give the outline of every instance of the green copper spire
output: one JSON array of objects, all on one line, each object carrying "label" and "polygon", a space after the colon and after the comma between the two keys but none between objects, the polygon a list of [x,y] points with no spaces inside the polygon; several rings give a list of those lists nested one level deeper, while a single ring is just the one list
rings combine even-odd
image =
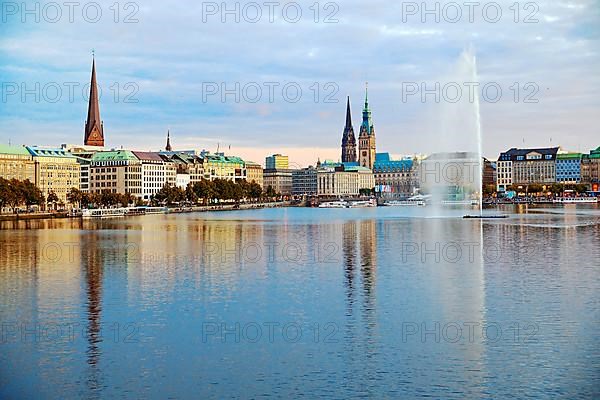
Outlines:
[{"label": "green copper spire", "polygon": [[368,102],[368,81],[366,84],[365,101],[365,103],[363,111],[363,120],[361,126],[361,130],[365,130],[368,135],[370,135],[373,127],[371,112]]}]

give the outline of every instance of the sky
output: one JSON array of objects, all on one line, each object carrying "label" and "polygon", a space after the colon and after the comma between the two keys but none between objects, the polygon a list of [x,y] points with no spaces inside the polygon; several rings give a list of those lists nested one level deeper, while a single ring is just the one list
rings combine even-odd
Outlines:
[{"label": "sky", "polygon": [[[102,94],[100,105],[107,147],[157,151],[164,148],[168,129],[174,149],[217,149],[262,163],[265,156],[275,153],[288,154],[294,166],[314,164],[318,158],[338,160],[345,120],[346,96],[350,96],[355,135],[359,129],[367,81],[378,151],[401,155],[433,152],[440,143],[459,151],[477,139],[469,122],[476,111],[475,100],[466,100],[470,92],[478,94],[483,155],[493,159],[511,147],[562,146],[565,150],[586,152],[600,145],[600,8],[599,0],[516,2],[483,2],[471,9],[463,2],[344,1],[220,2],[111,2],[77,2],[70,8],[62,2],[2,2],[0,33],[0,139],[1,143],[54,146],[64,143],[82,144],[93,50]],[[475,57],[477,66],[464,72],[464,54]],[[458,89],[467,105],[455,108]]]}]

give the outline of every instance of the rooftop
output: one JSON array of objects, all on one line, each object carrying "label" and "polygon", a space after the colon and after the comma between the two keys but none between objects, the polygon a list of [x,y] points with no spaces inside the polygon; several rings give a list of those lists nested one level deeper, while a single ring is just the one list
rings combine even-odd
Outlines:
[{"label": "rooftop", "polygon": [[76,157],[65,149],[57,148],[46,148],[34,146],[26,146],[26,148],[32,156],[37,157],[54,157],[67,158],[71,158],[75,159]]},{"label": "rooftop", "polygon": [[148,161],[158,161],[162,162],[163,160],[159,153],[155,152],[146,152],[134,151],[132,152],[139,160]]},{"label": "rooftop", "polygon": [[99,152],[95,153],[92,159],[93,162],[110,161],[138,160],[137,158],[131,151],[127,150],[116,150],[112,151]]},{"label": "rooftop", "polygon": [[0,144],[0,154],[20,155],[27,156],[31,156],[30,152],[28,151],[26,147],[22,146],[15,146]]}]

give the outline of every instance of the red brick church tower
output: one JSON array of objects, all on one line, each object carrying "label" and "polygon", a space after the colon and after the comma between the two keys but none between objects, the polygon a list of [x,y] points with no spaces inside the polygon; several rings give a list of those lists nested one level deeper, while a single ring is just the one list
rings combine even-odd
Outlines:
[{"label": "red brick church tower", "polygon": [[104,141],[103,122],[101,121],[100,114],[98,92],[95,67],[95,57],[93,60],[90,90],[88,110],[87,118],[85,128],[84,141],[84,145],[95,146],[104,146]]}]

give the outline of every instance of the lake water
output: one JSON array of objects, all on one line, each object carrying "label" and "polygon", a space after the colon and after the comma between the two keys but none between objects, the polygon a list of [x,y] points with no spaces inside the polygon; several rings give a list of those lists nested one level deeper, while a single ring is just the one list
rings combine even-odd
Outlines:
[{"label": "lake water", "polygon": [[0,398],[259,398],[263,397],[388,398],[599,398],[600,390],[600,209],[596,206],[544,207],[519,206],[504,209],[510,219],[478,221],[461,219],[461,210],[441,219],[426,216],[426,209],[394,207],[371,209],[279,209],[210,213],[158,215],[106,220],[55,220],[0,223]]}]

